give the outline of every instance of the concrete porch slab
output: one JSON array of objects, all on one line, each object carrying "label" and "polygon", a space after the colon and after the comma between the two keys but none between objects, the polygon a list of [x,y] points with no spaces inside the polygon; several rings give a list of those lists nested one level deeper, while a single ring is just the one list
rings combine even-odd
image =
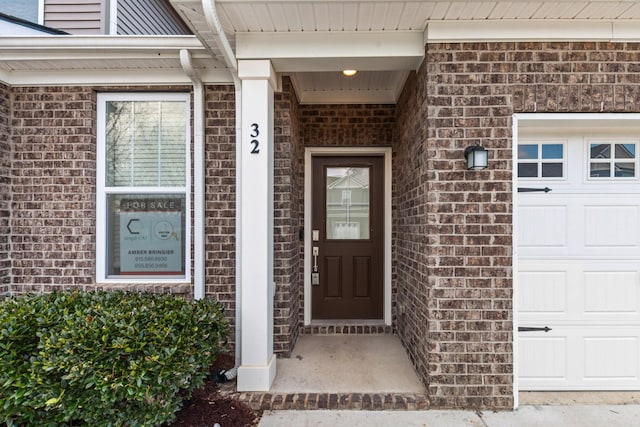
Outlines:
[{"label": "concrete porch slab", "polygon": [[398,337],[391,335],[334,335],[324,336],[302,335],[298,340],[290,358],[277,360],[277,374],[270,392],[277,393],[425,393],[424,387],[418,378]]}]

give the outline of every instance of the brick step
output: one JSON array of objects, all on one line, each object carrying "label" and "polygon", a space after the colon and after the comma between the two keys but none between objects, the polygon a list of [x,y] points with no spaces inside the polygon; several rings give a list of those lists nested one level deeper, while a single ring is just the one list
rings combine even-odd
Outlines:
[{"label": "brick step", "polygon": [[372,334],[388,334],[390,335],[394,333],[392,326],[384,325],[358,324],[337,324],[335,325],[311,325],[305,326],[300,329],[300,334],[305,335],[328,335],[351,334],[359,334],[363,335]]},{"label": "brick step", "polygon": [[381,393],[279,393],[257,392],[245,392],[225,391],[225,395],[238,399],[246,404],[254,410],[390,410],[425,410],[431,406],[428,398],[425,394]]}]

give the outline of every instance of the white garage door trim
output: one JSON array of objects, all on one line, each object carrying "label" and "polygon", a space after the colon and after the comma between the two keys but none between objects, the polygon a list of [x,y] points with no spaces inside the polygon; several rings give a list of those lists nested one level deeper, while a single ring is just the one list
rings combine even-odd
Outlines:
[{"label": "white garage door trim", "polygon": [[519,243],[518,239],[519,231],[518,204],[518,178],[517,174],[519,138],[528,133],[555,135],[559,133],[569,133],[578,129],[582,134],[591,129],[595,130],[605,128],[618,130],[622,133],[640,132],[640,114],[613,114],[605,113],[601,114],[581,113],[557,114],[544,114],[515,114],[512,121],[513,139],[513,208],[513,277],[514,283],[513,294],[514,344],[513,348],[514,356],[513,370],[514,374],[514,408],[518,408],[519,378],[518,366],[521,356],[518,348],[519,338],[518,326],[520,322],[519,307],[520,287],[519,278]]}]

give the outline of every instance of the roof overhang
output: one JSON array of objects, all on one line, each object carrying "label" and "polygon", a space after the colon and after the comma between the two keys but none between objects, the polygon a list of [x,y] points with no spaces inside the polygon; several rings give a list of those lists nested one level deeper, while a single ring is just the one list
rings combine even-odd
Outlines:
[{"label": "roof overhang", "polygon": [[[522,41],[640,41],[640,2],[629,0],[458,0],[432,1],[380,0],[345,1],[332,0],[169,0],[204,45],[214,46],[220,34],[210,28],[204,16],[203,7],[215,7],[220,24],[234,49],[237,59],[269,59],[277,72],[291,76],[299,101],[303,103],[395,103],[410,71],[417,69],[424,57],[426,44],[445,42]],[[359,73],[353,78],[344,78],[338,72],[343,69],[358,69]]]},{"label": "roof overhang", "polygon": [[11,85],[155,85],[190,84],[191,81],[182,69],[180,61],[180,51],[185,49],[191,52],[195,67],[204,83],[232,83],[231,75],[224,65],[210,55],[195,36],[57,36],[0,36],[0,46],[2,50],[2,60],[0,64],[0,80]]},{"label": "roof overhang", "polygon": [[[446,42],[517,41],[593,41],[640,42],[640,0],[456,0],[434,1],[378,0],[345,1],[337,0],[170,0],[172,6],[197,36],[22,36],[0,37],[0,80],[13,85],[74,84],[110,85],[166,85],[191,83],[180,64],[180,50],[189,50],[195,67],[204,83],[232,83],[236,59],[269,59],[278,74],[290,75],[301,103],[395,103],[410,72],[417,69],[424,57],[426,44]],[[339,73],[343,69],[358,69],[356,77],[346,78]]]}]

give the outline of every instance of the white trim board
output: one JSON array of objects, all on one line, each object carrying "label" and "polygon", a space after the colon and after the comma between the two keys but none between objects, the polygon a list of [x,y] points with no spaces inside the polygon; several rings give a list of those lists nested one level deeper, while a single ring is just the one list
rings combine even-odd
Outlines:
[{"label": "white trim board", "polygon": [[392,292],[391,274],[392,244],[392,149],[388,147],[311,147],[305,149],[305,166],[304,183],[305,187],[304,210],[304,325],[311,325],[311,267],[312,223],[311,212],[312,174],[312,156],[349,156],[380,155],[384,156],[384,278],[384,324],[390,326],[392,322],[391,304]]},{"label": "white trim board", "polygon": [[637,21],[589,20],[495,20],[473,21],[429,21],[424,34],[424,43],[491,41],[597,41],[636,42],[640,40],[640,26]]}]

